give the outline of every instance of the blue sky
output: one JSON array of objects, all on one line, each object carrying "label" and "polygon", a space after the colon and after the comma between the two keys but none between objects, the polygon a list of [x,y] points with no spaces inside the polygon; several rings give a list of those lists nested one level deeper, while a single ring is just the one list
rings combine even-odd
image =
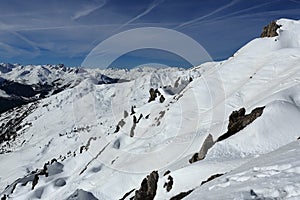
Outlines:
[{"label": "blue sky", "polygon": [[[90,51],[102,41],[117,33],[135,28],[148,27],[161,27],[175,30],[183,33],[192,38],[202,45],[214,60],[226,59],[242,46],[254,38],[259,36],[263,26],[275,19],[284,18],[300,19],[300,0],[178,0],[85,0],[28,0],[24,1],[18,0],[0,0],[0,62],[7,62],[25,64],[50,64],[63,63],[69,66],[79,66]],[[115,61],[113,65],[124,66],[137,65],[149,62],[161,62],[168,65],[185,65],[186,61],[175,55],[165,52],[149,50],[131,52]]]}]

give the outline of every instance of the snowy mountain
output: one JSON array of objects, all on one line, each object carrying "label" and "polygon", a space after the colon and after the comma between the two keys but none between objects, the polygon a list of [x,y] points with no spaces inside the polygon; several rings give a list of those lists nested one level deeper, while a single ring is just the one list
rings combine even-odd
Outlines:
[{"label": "snowy mountain", "polygon": [[206,63],[190,69],[166,68],[160,69],[148,67],[129,70],[105,69],[81,69],[67,68],[62,65],[29,66],[0,64],[0,103],[1,107],[0,146],[0,192],[2,199],[133,199],[272,199],[300,199],[300,144],[299,140],[300,114],[300,21],[280,19],[276,23],[265,28],[263,38],[254,39],[225,61]]}]

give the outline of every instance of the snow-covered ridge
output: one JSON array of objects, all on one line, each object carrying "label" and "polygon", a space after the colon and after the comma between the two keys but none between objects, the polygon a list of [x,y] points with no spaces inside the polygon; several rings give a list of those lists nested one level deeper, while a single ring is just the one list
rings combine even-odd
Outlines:
[{"label": "snow-covered ridge", "polygon": [[[277,30],[278,36],[270,38],[257,38],[243,47],[232,57],[225,61],[208,63],[189,69],[168,68],[164,69],[145,68],[129,70],[99,69],[86,69],[79,71],[72,69],[53,68],[49,66],[39,66],[1,65],[1,78],[30,84],[54,82],[58,77],[65,83],[75,83],[59,93],[1,114],[1,149],[0,160],[6,165],[0,165],[0,186],[1,196],[8,196],[13,199],[68,199],[118,199],[128,199],[142,195],[146,184],[141,184],[144,178],[151,174],[143,183],[150,183],[146,193],[158,200],[181,196],[185,199],[220,199],[220,193],[223,199],[241,198],[300,199],[299,186],[299,163],[296,156],[299,149],[300,99],[300,21],[281,19],[276,22],[282,26]],[[228,125],[235,126],[230,120],[240,125],[239,119],[256,108],[263,108],[259,115],[243,128],[236,128],[237,132],[221,140],[217,139],[228,131]],[[199,151],[205,155],[191,164],[189,160]],[[151,88],[159,91],[155,100],[149,102]],[[241,114],[233,118],[231,113],[244,107]],[[210,142],[205,150],[200,150],[205,140]],[[275,181],[284,177],[282,184]],[[111,84],[104,84],[109,79]]]}]

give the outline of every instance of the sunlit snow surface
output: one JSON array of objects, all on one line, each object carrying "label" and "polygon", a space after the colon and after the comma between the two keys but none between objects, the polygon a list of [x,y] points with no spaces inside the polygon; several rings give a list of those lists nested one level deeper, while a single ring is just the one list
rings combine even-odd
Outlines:
[{"label": "sunlit snow surface", "polygon": [[[134,69],[129,71],[108,69],[104,70],[83,70],[78,73],[69,73],[62,71],[53,70],[46,66],[16,66],[9,72],[0,74],[2,78],[33,84],[40,82],[54,81],[57,77],[66,82],[72,82],[74,87],[39,101],[36,109],[23,120],[22,124],[29,124],[18,130],[19,136],[3,148],[12,151],[0,155],[0,192],[7,194],[10,185],[18,179],[26,176],[35,169],[42,169],[45,163],[56,157],[59,164],[48,177],[39,176],[39,180],[33,191],[31,181],[25,185],[17,184],[12,194],[8,195],[13,199],[66,199],[75,193],[83,199],[92,199],[92,195],[99,199],[119,199],[133,189],[138,189],[144,177],[154,170],[158,170],[160,175],[155,199],[168,199],[182,192],[195,189],[186,199],[253,199],[257,198],[300,199],[300,164],[299,160],[300,148],[298,140],[300,123],[300,22],[282,19],[276,22],[281,25],[278,37],[255,39],[243,47],[232,57],[225,61],[208,63],[188,70],[174,68],[158,69],[150,68]],[[215,144],[209,151],[204,160],[189,165],[189,160],[195,152],[199,151],[204,140],[208,134],[212,134],[215,140],[227,130],[228,118],[232,111],[245,107],[248,113],[253,109],[260,106],[266,106],[262,115],[244,129],[231,137]],[[162,104],[158,100],[148,103],[150,87],[159,89],[166,99]],[[101,74],[114,78],[125,80],[112,84],[97,84]],[[172,188],[168,193],[163,186],[169,176],[162,176],[169,169],[174,181]],[[129,137],[133,124],[132,106],[136,106],[134,115],[139,118],[140,114],[144,115],[134,129],[134,137]],[[226,174],[201,186],[202,182],[216,174]],[[5,122],[7,116],[17,114],[10,111],[0,116],[0,121]],[[125,124],[115,134],[116,126],[122,119]],[[0,91],[1,96],[8,95]],[[129,114],[124,116],[124,110]],[[126,198],[133,196],[134,192]]]}]

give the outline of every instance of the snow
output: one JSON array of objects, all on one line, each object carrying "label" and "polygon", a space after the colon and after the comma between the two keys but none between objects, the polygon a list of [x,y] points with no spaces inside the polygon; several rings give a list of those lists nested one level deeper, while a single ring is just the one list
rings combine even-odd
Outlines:
[{"label": "snow", "polygon": [[[101,199],[119,199],[133,189],[139,189],[141,182],[151,171],[158,170],[160,175],[155,199],[168,199],[182,192],[195,189],[186,199],[226,199],[279,198],[300,199],[300,187],[299,183],[300,165],[298,160],[299,150],[298,132],[300,121],[299,64],[300,58],[300,21],[282,19],[277,22],[282,25],[279,31],[279,36],[272,38],[257,38],[243,47],[229,59],[221,62],[211,62],[189,69],[167,68],[160,69],[148,67],[129,70],[105,69],[84,69],[76,73],[71,69],[60,66],[29,66],[14,65],[7,71],[0,73],[2,78],[28,84],[51,83],[58,79],[63,84],[71,83],[72,87],[39,101],[36,109],[22,121],[23,128],[17,131],[18,137],[7,146],[1,143],[1,147],[12,152],[0,154],[0,161],[6,165],[0,165],[0,195],[7,194],[6,186],[27,175],[35,169],[42,169],[45,163],[55,158],[58,162],[48,177],[40,176],[35,189],[31,191],[32,181],[23,186],[19,184],[10,196],[14,199],[66,199],[74,194],[85,200],[94,197]],[[262,115],[241,131],[225,140],[215,143],[203,160],[190,164],[189,160],[200,148],[207,135],[211,134],[215,140],[227,130],[228,118],[232,111],[245,107],[248,114],[253,108],[266,106]],[[158,99],[148,103],[150,87],[159,90],[166,99],[161,104]],[[15,110],[0,115],[0,121],[6,123],[20,111]],[[104,77],[126,80],[111,84],[97,84]],[[174,180],[172,188],[169,192],[163,187],[170,174]],[[200,184],[216,173],[225,175],[202,185]],[[132,105],[137,119],[143,116],[133,129]],[[116,126],[122,120],[125,124],[116,133]],[[162,176],[166,170],[172,171],[168,175]],[[22,109],[27,110],[29,105],[25,105]],[[133,197],[134,191],[127,198]],[[125,118],[124,111],[129,114]],[[132,128],[134,135],[130,137]],[[1,96],[6,94],[0,91]]]},{"label": "snow", "polygon": [[198,188],[185,199],[232,199],[236,198],[245,199],[253,199],[257,198],[268,199],[299,199],[300,191],[300,183],[299,185],[300,178],[298,169],[300,164],[298,157],[300,150],[300,143],[297,141],[288,144],[270,153],[262,155],[257,158],[253,159],[223,176],[208,183]]}]

